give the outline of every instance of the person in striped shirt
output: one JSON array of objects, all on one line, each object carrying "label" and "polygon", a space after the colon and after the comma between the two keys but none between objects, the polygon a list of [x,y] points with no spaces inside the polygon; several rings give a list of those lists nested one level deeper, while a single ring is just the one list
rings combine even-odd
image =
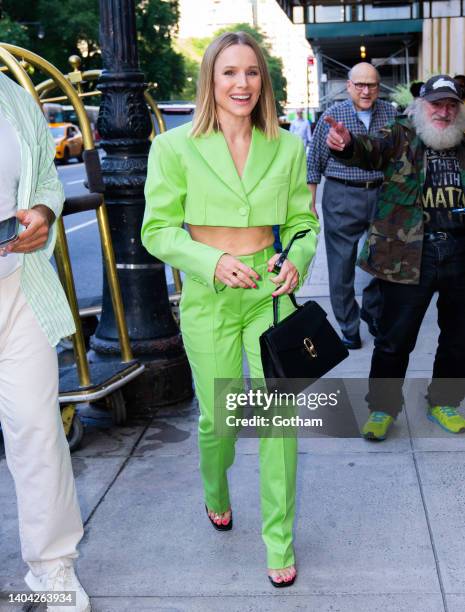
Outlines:
[{"label": "person in striped shirt", "polygon": [[27,584],[33,591],[74,591],[76,595],[75,605],[50,607],[55,611],[91,612],[90,601],[74,573],[73,560],[78,556],[77,546],[83,535],[83,527],[76,492],[69,450],[61,420],[58,401],[58,367],[55,346],[61,338],[74,332],[74,324],[65,295],[50,261],[55,241],[55,220],[61,211],[64,195],[54,164],[55,146],[40,108],[29,94],[7,77],[0,73],[0,221],[18,220],[18,238],[0,245],[0,417],[8,466],[15,482],[22,554],[30,569],[25,578]]}]

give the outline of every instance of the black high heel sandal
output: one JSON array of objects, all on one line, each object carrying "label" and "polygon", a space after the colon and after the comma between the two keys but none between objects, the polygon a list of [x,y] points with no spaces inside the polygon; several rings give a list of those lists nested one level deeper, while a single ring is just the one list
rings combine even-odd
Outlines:
[{"label": "black high heel sandal", "polygon": [[297,572],[290,581],[275,582],[273,579],[269,574],[268,577],[272,585],[276,588],[283,588],[288,587],[293,585],[296,579],[297,576]]},{"label": "black high heel sandal", "polygon": [[205,504],[205,509],[209,520],[215,529],[219,531],[228,531],[232,529],[233,524],[232,511],[231,512],[230,520],[229,520],[228,524],[225,525],[221,524],[219,525],[215,523],[213,519],[209,516],[207,507]]}]

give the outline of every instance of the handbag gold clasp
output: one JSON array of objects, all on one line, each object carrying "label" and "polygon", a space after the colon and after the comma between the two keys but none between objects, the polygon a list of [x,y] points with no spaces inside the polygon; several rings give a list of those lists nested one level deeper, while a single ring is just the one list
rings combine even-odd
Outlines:
[{"label": "handbag gold clasp", "polygon": [[315,346],[311,340],[311,339],[306,337],[303,341],[305,348],[312,358],[316,358],[317,356],[317,352]]}]

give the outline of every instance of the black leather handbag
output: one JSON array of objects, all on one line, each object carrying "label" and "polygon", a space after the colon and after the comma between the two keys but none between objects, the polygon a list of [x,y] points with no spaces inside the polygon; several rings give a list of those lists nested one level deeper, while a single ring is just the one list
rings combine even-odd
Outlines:
[{"label": "black leather handbag", "polygon": [[[288,379],[285,386],[295,391],[301,390],[325,374],[346,358],[350,354],[338,335],[327,319],[327,314],[317,302],[310,300],[302,305],[297,304],[294,294],[288,294],[296,310],[279,323],[279,297],[273,298],[273,325],[260,336],[261,358],[265,379]],[[285,260],[294,240],[299,239],[308,233],[309,230],[296,234],[280,257],[273,271],[278,273]]]}]

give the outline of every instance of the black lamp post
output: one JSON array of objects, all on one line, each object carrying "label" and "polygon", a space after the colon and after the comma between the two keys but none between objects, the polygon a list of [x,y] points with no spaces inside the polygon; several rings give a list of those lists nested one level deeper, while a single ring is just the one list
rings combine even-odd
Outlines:
[{"label": "black lamp post", "polygon": [[[140,231],[144,209],[144,197],[143,190],[146,176],[151,119],[144,97],[144,76],[139,68],[136,36],[134,0],[100,0],[100,41],[102,52],[103,71],[97,87],[103,93],[97,125],[102,138],[101,144],[106,154],[102,161],[102,167],[110,226],[131,345],[135,357],[145,363],[147,372],[129,385],[125,394],[137,399],[138,408],[177,402],[193,395],[190,371],[177,325],[171,313],[163,264],[148,254],[141,244]],[[118,359],[119,353],[118,334],[104,271],[102,315],[91,345],[98,359]]]}]

